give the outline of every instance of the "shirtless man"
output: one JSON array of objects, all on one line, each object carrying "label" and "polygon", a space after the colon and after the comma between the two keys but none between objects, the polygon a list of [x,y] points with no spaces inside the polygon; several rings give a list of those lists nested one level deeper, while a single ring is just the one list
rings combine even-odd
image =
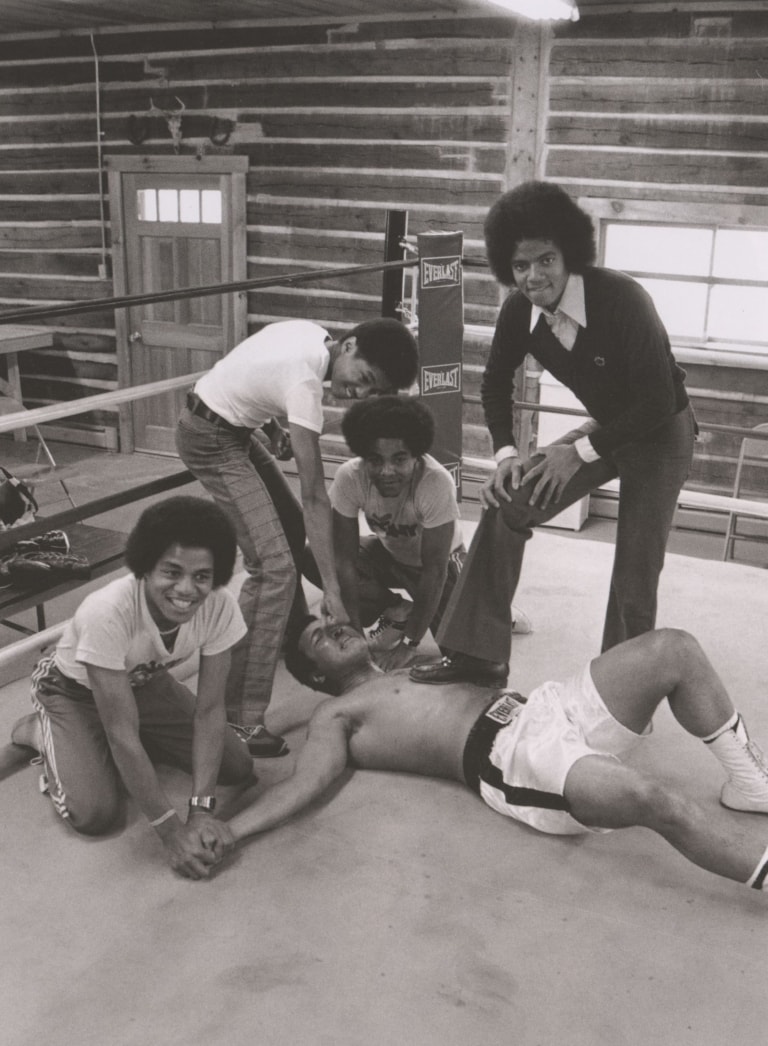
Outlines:
[{"label": "shirtless man", "polygon": [[[307,738],[292,775],[268,790],[228,823],[235,843],[276,826],[318,798],[347,767],[415,773],[465,782],[496,811],[551,834],[572,834],[642,825],[656,832],[692,862],[712,872],[758,889],[768,889],[768,823],[752,829],[723,810],[704,808],[675,788],[621,763],[620,758],[651,730],[652,714],[666,695],[676,720],[689,733],[703,740],[727,774],[720,804],[734,810],[768,814],[768,766],[697,641],[685,632],[669,629],[649,632],[610,649],[564,683],[545,682],[526,699],[507,691],[489,704],[487,693],[465,683],[426,689],[400,673],[387,676],[373,665],[364,637],[347,625],[326,624],[310,617],[285,660],[292,673],[305,684],[339,695],[320,704],[310,719]],[[220,840],[210,839],[211,860],[225,856]]]}]

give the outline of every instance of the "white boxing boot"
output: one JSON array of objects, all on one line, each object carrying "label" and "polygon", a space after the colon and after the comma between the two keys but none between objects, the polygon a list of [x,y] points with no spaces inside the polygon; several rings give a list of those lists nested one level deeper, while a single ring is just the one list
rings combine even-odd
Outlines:
[{"label": "white boxing boot", "polygon": [[727,808],[740,811],[768,814],[768,764],[759,746],[750,739],[741,716],[737,712],[717,734],[702,738],[726,771],[728,779],[722,789],[720,801]]}]

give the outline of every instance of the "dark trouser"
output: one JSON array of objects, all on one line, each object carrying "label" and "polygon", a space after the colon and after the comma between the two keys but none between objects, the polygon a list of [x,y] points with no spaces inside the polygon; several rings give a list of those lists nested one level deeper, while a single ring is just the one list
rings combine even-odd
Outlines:
[{"label": "dark trouser", "polygon": [[[566,486],[559,501],[545,510],[529,506],[530,485],[510,492],[512,501],[500,503],[500,508],[484,511],[470,546],[465,563],[437,636],[438,643],[447,650],[502,663],[509,659],[512,633],[511,605],[519,581],[525,545],[535,526],[544,522],[617,475],[621,479],[615,552],[602,644],[602,651],[655,627],[658,581],[663,566],[666,544],[681,488],[690,471],[695,425],[692,410],[687,407],[655,431],[649,441],[627,444],[610,457],[582,465]],[[568,435],[558,442],[572,442]]]},{"label": "dark trouser", "polygon": [[247,574],[240,593],[240,606],[249,632],[234,646],[225,700],[230,723],[250,727],[263,723],[286,628],[293,614],[306,613],[298,566],[306,543],[302,510],[271,453],[246,430],[236,431],[183,410],[177,428],[177,445],[181,459],[232,520]]},{"label": "dark trouser", "polygon": [[[385,610],[397,602],[397,597],[391,589],[404,589],[413,598],[418,587],[422,572],[421,567],[402,564],[393,557],[375,536],[369,535],[361,538],[357,566],[359,589],[359,600],[361,624],[366,627],[374,623]],[[457,581],[466,555],[465,548],[461,546],[452,552],[448,561],[445,580],[440,600],[430,625],[431,634],[436,634]]]}]

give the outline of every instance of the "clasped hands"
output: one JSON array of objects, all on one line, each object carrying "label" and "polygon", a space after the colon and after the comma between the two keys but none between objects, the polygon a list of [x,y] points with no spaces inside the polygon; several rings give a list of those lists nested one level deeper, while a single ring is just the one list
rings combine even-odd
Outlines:
[{"label": "clasped hands", "polygon": [[186,824],[179,822],[175,828],[162,837],[172,869],[184,877],[196,880],[207,878],[212,868],[221,862],[226,855],[234,848],[235,840],[229,826],[209,813],[191,813]]},{"label": "clasped hands", "polygon": [[480,499],[484,508],[499,508],[501,501],[511,501],[509,490],[517,490],[526,486],[531,488],[529,505],[545,510],[551,503],[555,504],[559,501],[565,487],[583,463],[573,444],[556,444],[536,451],[530,458],[522,459],[515,457],[506,458],[498,464],[494,474],[483,485],[480,492]]}]

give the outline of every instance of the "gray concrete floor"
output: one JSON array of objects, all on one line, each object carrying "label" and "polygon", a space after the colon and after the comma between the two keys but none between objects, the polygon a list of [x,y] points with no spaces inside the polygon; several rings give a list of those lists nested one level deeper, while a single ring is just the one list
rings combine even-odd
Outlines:
[{"label": "gray concrete floor", "polygon": [[[351,772],[327,800],[249,846],[207,883],[181,881],[166,870],[156,838],[129,803],[124,826],[104,839],[81,839],[60,822],[36,787],[37,768],[25,766],[3,780],[0,923],[3,943],[0,1041],[11,1046],[362,1046],[475,1046],[514,1043],[518,1046],[762,1046],[768,1017],[767,897],[692,867],[657,837],[640,828],[587,838],[547,838],[501,818],[458,784],[384,773]],[[768,594],[762,569],[671,553],[661,582],[659,624],[690,629],[704,645],[757,738],[767,741]],[[531,540],[517,603],[532,617],[535,632],[513,640],[511,683],[524,693],[545,679],[569,674],[594,655],[599,641],[612,555],[611,542],[544,529]],[[635,761],[716,807],[721,769],[699,742],[683,734],[665,707]],[[280,666],[268,725],[288,735],[295,755],[317,696],[291,680]],[[2,690],[0,739],[29,707],[25,679]],[[139,476],[177,463],[137,458],[106,462],[109,478]],[[183,774],[161,770],[170,793],[183,809],[189,786]],[[264,788],[288,772],[293,756],[261,763]],[[768,843],[768,817],[733,815]],[[102,492],[106,479],[88,466],[86,481]]]}]

